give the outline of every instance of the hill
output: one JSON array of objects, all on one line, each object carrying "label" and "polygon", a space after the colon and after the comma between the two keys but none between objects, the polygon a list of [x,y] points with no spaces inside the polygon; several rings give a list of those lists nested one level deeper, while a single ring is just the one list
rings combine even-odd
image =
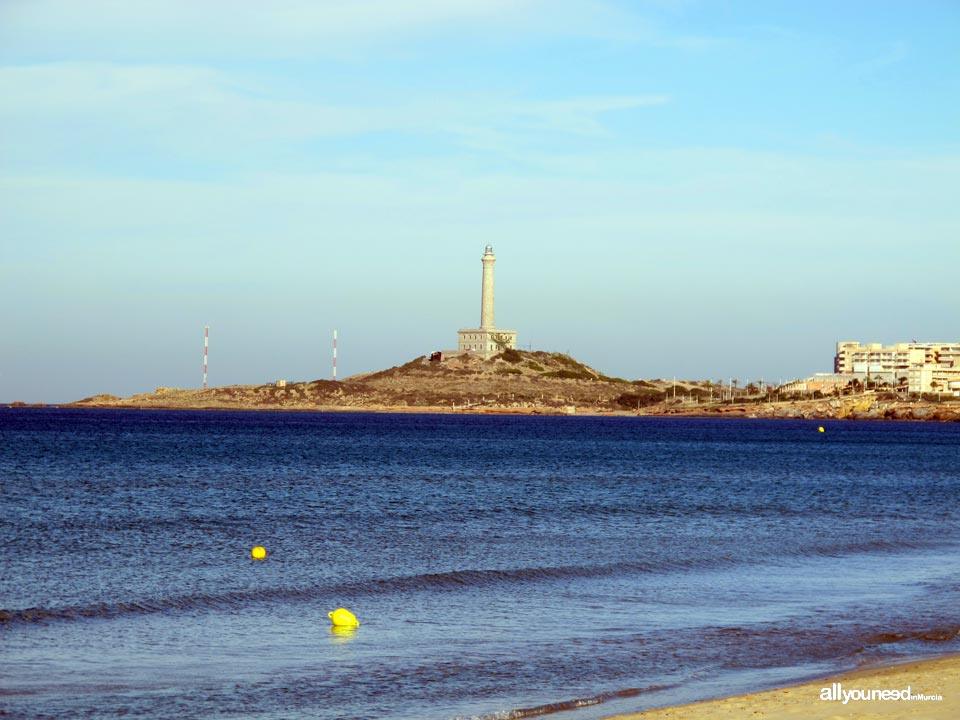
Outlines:
[{"label": "hill", "polygon": [[132,407],[139,408],[442,412],[563,414],[577,413],[810,418],[906,419],[960,421],[960,403],[911,402],[872,393],[836,398],[805,399],[793,398],[774,402],[774,396],[748,396],[740,389],[735,402],[721,401],[708,381],[627,380],[608,376],[562,353],[508,350],[488,360],[469,354],[434,360],[424,356],[385,370],[353,376],[339,382],[322,380],[195,389],[157,388],[155,392],[123,398],[100,394],[68,405],[75,407]]},{"label": "hill", "polygon": [[658,402],[663,399],[664,389],[656,383],[612,378],[564,354],[508,350],[490,359],[467,355],[432,361],[425,356],[382,371],[353,376],[339,382],[320,380],[316,381],[218,387],[206,389],[157,388],[155,392],[120,398],[110,395],[98,395],[70,404],[85,407],[241,408],[258,409],[338,409],[381,410],[390,409],[520,411],[562,412],[571,406],[615,410]]}]

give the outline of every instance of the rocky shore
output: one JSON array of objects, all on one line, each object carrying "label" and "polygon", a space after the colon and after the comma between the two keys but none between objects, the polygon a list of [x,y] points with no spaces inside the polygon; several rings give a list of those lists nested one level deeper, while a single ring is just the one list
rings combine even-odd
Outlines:
[{"label": "rocky shore", "polygon": [[960,422],[960,403],[946,403],[879,399],[876,395],[864,394],[841,399],[784,401],[759,404],[746,403],[697,407],[663,405],[647,409],[639,414],[702,416],[736,416],[756,418],[885,420],[947,422]]}]

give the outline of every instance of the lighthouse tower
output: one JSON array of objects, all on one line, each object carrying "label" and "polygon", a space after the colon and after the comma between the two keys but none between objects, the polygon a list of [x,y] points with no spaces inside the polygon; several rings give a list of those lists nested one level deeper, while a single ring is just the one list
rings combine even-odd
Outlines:
[{"label": "lighthouse tower", "polygon": [[492,245],[488,244],[482,257],[483,270],[482,277],[481,312],[481,321],[480,325],[481,329],[492,330],[495,328],[494,316],[494,265],[496,260],[493,250]]},{"label": "lighthouse tower", "polygon": [[517,330],[500,330],[495,327],[494,312],[494,265],[496,261],[492,246],[488,244],[481,259],[483,267],[481,295],[481,310],[480,327],[475,329],[462,329],[458,331],[458,352],[476,354],[486,358],[510,348],[516,349]]}]

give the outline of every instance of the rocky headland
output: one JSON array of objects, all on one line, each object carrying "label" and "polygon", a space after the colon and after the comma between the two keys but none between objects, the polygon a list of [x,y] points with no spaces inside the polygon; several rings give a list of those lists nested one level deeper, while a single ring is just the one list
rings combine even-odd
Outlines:
[{"label": "rocky headland", "polygon": [[464,355],[439,360],[422,357],[386,370],[353,376],[339,382],[323,380],[218,387],[206,389],[157,388],[154,392],[124,398],[100,394],[65,406],[72,407],[334,411],[433,412],[759,417],[774,418],[960,421],[960,402],[909,401],[878,393],[814,399],[778,397],[775,393],[750,396],[741,388],[732,401],[707,381],[627,380],[606,375],[564,354],[508,350],[490,359]]}]

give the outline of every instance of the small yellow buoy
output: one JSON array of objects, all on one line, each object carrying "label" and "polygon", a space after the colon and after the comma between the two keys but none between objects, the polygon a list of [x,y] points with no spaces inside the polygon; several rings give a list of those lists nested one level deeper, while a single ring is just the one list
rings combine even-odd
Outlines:
[{"label": "small yellow buoy", "polygon": [[348,642],[354,639],[358,629],[356,626],[340,626],[332,625],[329,630],[331,636],[337,643]]},{"label": "small yellow buoy", "polygon": [[821,426],[819,427],[818,428],[818,432],[823,433],[825,432],[824,428]]},{"label": "small yellow buoy", "polygon": [[256,560],[261,560],[265,559],[267,554],[265,548],[261,546],[257,546],[251,549],[251,557]]},{"label": "small yellow buoy", "polygon": [[345,608],[339,608],[334,611],[328,612],[328,616],[331,620],[332,624],[337,627],[358,627],[360,623],[354,614]]}]

